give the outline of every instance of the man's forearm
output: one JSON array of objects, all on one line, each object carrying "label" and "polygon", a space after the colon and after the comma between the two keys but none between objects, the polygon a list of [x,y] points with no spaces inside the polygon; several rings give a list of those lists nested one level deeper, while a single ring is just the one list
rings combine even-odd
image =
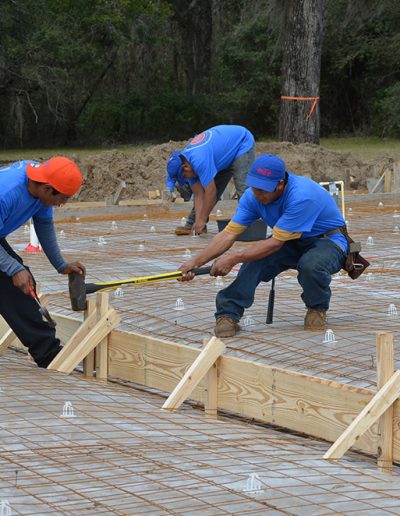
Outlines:
[{"label": "man's forearm", "polygon": [[66,268],[67,264],[62,255],[57,240],[53,220],[51,219],[45,219],[35,218],[34,221],[35,229],[40,243],[48,259],[55,269],[59,272]]},{"label": "man's forearm", "polygon": [[206,223],[209,216],[217,201],[217,192],[214,181],[208,186],[207,186],[204,192],[203,200],[201,210],[199,214],[199,221]]},{"label": "man's forearm", "polygon": [[14,258],[0,245],[0,271],[11,277],[15,274],[21,271],[25,270],[25,268],[19,261]]},{"label": "man's forearm", "polygon": [[256,261],[271,255],[276,252],[283,246],[284,242],[277,240],[273,237],[266,240],[259,241],[255,244],[232,255],[232,259],[234,259],[235,263],[242,263]]},{"label": "man's forearm", "polygon": [[233,244],[237,237],[226,232],[222,231],[215,236],[211,241],[207,247],[193,258],[193,261],[197,264],[195,265],[199,267],[207,263],[211,260],[221,255],[229,249]]}]

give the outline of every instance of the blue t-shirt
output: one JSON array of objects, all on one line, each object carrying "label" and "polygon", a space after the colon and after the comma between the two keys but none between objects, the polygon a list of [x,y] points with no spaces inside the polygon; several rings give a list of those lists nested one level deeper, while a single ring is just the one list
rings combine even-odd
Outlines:
[{"label": "blue t-shirt", "polygon": [[[249,226],[256,220],[260,218],[270,227],[276,226],[289,232],[302,232],[301,239],[321,235],[333,229],[343,226],[345,222],[333,198],[327,190],[317,183],[307,178],[288,173],[288,182],[282,196],[272,203],[265,205],[255,199],[252,189],[248,188],[240,200],[232,221],[245,226]],[[347,242],[341,232],[327,237],[341,246],[340,247],[347,253]]]},{"label": "blue t-shirt", "polygon": [[181,153],[187,160],[198,177],[187,181],[191,184],[195,184],[199,179],[204,188],[212,181],[217,173],[229,167],[235,159],[250,150],[255,143],[252,133],[244,127],[235,125],[220,125],[209,129],[199,134],[183,149]]},{"label": "blue t-shirt", "polygon": [[53,208],[45,206],[39,199],[33,197],[28,190],[28,178],[26,174],[26,168],[27,164],[33,162],[30,160],[23,160],[6,167],[0,168],[0,238],[4,238],[9,234],[17,229],[32,217],[38,217],[42,219],[53,219]]}]

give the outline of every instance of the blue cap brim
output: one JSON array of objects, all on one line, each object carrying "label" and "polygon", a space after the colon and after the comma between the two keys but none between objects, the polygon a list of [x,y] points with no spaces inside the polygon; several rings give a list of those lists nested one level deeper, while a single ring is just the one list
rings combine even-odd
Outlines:
[{"label": "blue cap brim", "polygon": [[253,176],[249,173],[247,176],[246,181],[246,186],[251,187],[252,187],[263,190],[269,192],[273,192],[276,188],[279,182],[279,180],[273,180],[266,178],[262,178]]}]

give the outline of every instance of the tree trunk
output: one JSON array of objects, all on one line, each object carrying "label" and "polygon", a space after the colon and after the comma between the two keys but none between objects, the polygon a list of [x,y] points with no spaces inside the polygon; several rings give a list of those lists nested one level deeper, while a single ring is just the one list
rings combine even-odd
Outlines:
[{"label": "tree trunk", "polygon": [[279,137],[281,141],[289,141],[296,144],[303,143],[310,143],[319,144],[319,129],[320,125],[319,102],[314,105],[315,100],[300,100],[305,98],[312,99],[319,98],[321,53],[323,30],[325,0],[286,0],[285,5],[284,37],[283,82],[282,97],[296,97],[301,99],[281,99],[281,105],[279,131]]}]

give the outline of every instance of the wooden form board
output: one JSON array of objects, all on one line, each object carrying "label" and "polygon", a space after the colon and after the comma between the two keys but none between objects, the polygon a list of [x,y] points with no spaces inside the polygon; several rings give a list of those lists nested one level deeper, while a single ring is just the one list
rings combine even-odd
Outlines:
[{"label": "wooden form board", "polygon": [[197,385],[204,379],[210,369],[223,352],[225,348],[225,344],[221,340],[216,337],[212,337],[204,349],[199,353],[194,361],[166,401],[162,408],[174,411],[188,398]]},{"label": "wooden form board", "polygon": [[[288,371],[223,355],[218,361],[218,408],[248,418],[281,426],[332,442],[336,440],[373,397],[374,392],[341,384],[336,382]],[[114,330],[109,337],[109,375],[167,392],[171,392],[201,351],[185,346],[154,338]],[[377,433],[375,425],[357,441],[357,448],[372,453],[376,453]],[[190,399],[204,403],[207,395],[205,379],[192,392]]]},{"label": "wooden form board", "polygon": [[[315,377],[223,355],[218,361],[218,388],[217,397],[219,409],[262,422],[274,424],[333,442],[340,436],[375,395],[374,391],[345,385],[338,382]],[[196,359],[202,350],[160,339],[113,329],[109,336],[109,375],[115,377],[169,393],[173,391],[178,382]],[[52,314],[57,322],[57,332],[64,342],[70,338],[81,324],[81,321],[64,315]],[[377,424],[374,424],[357,442],[357,448],[363,451],[375,454],[378,446]],[[397,400],[393,407],[393,460],[400,462],[400,404]],[[191,394],[190,399],[207,405],[207,381],[205,377]]]},{"label": "wooden form board", "polygon": [[381,417],[400,395],[400,369],[394,373],[390,379],[376,394],[367,405],[353,421],[349,426],[341,435],[330,448],[324,456],[324,458],[331,459],[336,459],[341,458],[346,451],[355,443],[366,430]]}]

